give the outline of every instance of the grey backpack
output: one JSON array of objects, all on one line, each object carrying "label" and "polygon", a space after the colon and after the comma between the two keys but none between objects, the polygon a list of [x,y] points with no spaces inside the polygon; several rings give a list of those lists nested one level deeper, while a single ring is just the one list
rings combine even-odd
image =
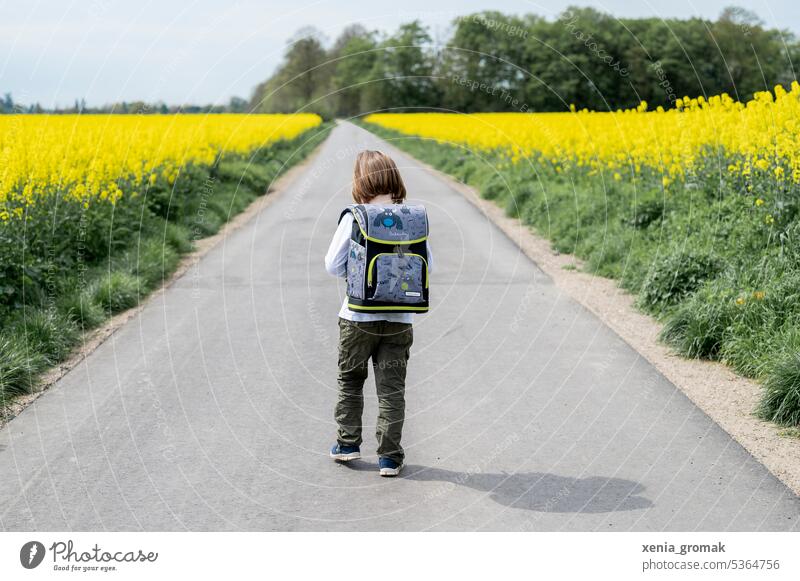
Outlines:
[{"label": "grey backpack", "polygon": [[352,213],[354,218],[347,261],[347,284],[348,306],[351,311],[372,313],[395,312],[427,312],[429,308],[427,249],[428,227],[427,213],[423,205],[392,204],[386,205],[361,204],[348,206],[340,216],[340,220],[346,213]]}]

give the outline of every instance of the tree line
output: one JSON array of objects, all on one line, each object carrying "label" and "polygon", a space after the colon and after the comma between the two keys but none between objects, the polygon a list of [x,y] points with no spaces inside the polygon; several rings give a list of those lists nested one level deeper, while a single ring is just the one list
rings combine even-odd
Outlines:
[{"label": "tree line", "polygon": [[716,20],[701,19],[617,18],[592,8],[568,8],[553,21],[531,14],[519,16],[488,11],[455,18],[446,42],[434,42],[430,31],[420,20],[402,24],[390,35],[355,24],[347,28],[329,47],[319,31],[302,28],[288,44],[282,62],[273,75],[255,88],[249,105],[252,111],[269,112],[315,111],[327,117],[357,115],[376,110],[533,111],[563,111],[574,107],[601,110],[626,109],[646,101],[649,107],[671,107],[678,97],[726,93],[739,100],[751,99],[753,92],[789,84],[797,78],[792,62],[797,62],[800,50],[796,37],[789,31],[766,28],[756,14],[737,7],[725,8]]},{"label": "tree line", "polygon": [[57,114],[166,114],[243,113],[249,111],[249,101],[240,97],[231,97],[227,105],[197,105],[193,104],[169,105],[160,101],[152,103],[141,101],[125,101],[98,106],[88,106],[84,99],[74,101],[73,106],[45,108],[38,102],[27,104],[15,101],[12,94],[7,92],[0,100],[0,114],[40,114],[44,113]]}]

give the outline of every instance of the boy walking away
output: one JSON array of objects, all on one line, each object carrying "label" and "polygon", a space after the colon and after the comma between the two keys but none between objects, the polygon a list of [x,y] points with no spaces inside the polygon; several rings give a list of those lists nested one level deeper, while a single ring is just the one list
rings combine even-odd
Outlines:
[{"label": "boy walking away", "polygon": [[395,161],[380,151],[363,151],[358,154],[354,170],[352,196],[354,203],[342,212],[337,229],[325,258],[326,269],[329,274],[347,279],[347,294],[339,313],[338,399],[335,408],[335,418],[338,424],[337,441],[329,453],[335,460],[345,462],[360,458],[362,435],[363,387],[368,375],[368,363],[371,358],[376,385],[379,409],[376,429],[380,476],[397,476],[402,468],[404,459],[401,437],[405,414],[405,388],[406,370],[413,338],[413,314],[428,311],[428,279],[431,268],[431,256],[427,241],[428,233],[427,215],[423,206],[405,204],[406,190]]}]

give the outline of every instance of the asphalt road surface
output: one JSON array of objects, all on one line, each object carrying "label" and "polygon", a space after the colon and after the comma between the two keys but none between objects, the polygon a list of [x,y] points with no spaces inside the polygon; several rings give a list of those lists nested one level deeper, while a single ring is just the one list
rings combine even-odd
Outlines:
[{"label": "asphalt road surface", "polygon": [[252,221],[226,238],[192,269],[0,432],[0,530],[797,530],[800,501],[647,362],[590,313],[567,297],[468,201],[406,155],[396,155],[412,199],[428,205],[436,266],[431,285],[432,312],[417,318],[407,386],[406,467],[401,479],[379,478],[374,454],[375,392],[371,377],[366,387],[364,459],[339,466],[327,457],[335,432],[332,410],[336,395],[337,317],[344,284],[324,273],[323,258],[341,210],[348,200],[354,154],[364,147],[396,150],[352,124],[339,125],[303,174]]}]

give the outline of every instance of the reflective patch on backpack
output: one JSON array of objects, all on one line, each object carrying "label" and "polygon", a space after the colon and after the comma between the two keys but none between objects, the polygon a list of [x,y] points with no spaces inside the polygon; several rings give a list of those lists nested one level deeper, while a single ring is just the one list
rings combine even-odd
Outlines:
[{"label": "reflective patch on backpack", "polygon": [[347,292],[348,296],[360,299],[364,299],[364,287],[366,252],[365,247],[351,240],[348,254],[347,267]]}]

